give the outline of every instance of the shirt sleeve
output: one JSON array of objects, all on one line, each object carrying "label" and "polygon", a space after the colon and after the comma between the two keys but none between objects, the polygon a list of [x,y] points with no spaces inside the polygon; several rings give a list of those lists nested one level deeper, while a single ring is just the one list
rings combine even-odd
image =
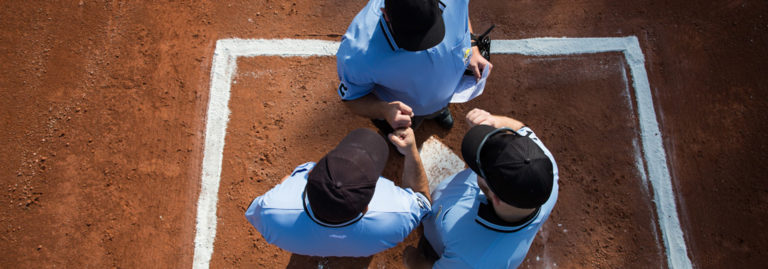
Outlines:
[{"label": "shirt sleeve", "polygon": [[315,164],[314,162],[307,162],[296,167],[292,172],[290,176],[293,176],[300,172],[307,171],[313,168]]},{"label": "shirt sleeve", "polygon": [[306,180],[302,177],[294,177],[299,173],[305,173],[313,168],[315,164],[314,162],[307,162],[296,167],[292,172],[289,178],[285,181],[275,186],[262,195],[255,198],[251,203],[245,213],[246,219],[266,238],[270,238],[270,231],[268,225],[265,225],[263,218],[265,208],[270,208],[277,204],[285,204],[285,196],[280,194],[286,192],[281,192],[280,188],[289,188],[298,184],[303,185],[300,181]]},{"label": "shirt sleeve", "polygon": [[343,54],[343,44],[342,47],[337,54],[337,67],[340,83],[337,89],[337,93],[341,98],[343,100],[354,100],[363,97],[372,91],[375,84],[368,74],[369,74],[369,70],[358,64],[352,60],[352,56]]},{"label": "shirt sleeve", "polygon": [[261,213],[263,209],[261,202],[264,196],[259,196],[254,199],[247,210],[246,209],[245,215],[246,219],[250,222],[252,226],[258,230],[263,233],[261,223]]},{"label": "shirt sleeve", "polygon": [[418,209],[420,218],[421,219],[431,212],[431,203],[422,193],[416,192],[414,194],[416,204],[418,205]]}]

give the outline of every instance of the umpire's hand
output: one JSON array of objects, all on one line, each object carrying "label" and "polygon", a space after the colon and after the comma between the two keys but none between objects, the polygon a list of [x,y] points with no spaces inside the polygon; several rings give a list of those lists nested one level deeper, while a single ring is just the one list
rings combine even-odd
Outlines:
[{"label": "umpire's hand", "polygon": [[482,78],[482,72],[485,68],[489,68],[489,72],[492,71],[493,65],[486,59],[482,56],[477,46],[472,46],[472,55],[470,56],[470,60],[469,64],[468,69],[472,70],[477,81]]},{"label": "umpire's hand", "polygon": [[498,128],[497,124],[497,120],[495,116],[484,110],[477,108],[475,108],[468,112],[466,116],[466,120],[470,128],[476,125],[489,125]]},{"label": "umpire's hand", "polygon": [[415,141],[415,136],[412,128],[402,128],[396,130],[388,135],[388,136],[391,141],[397,148],[400,153],[406,156],[411,156],[419,153]]},{"label": "umpire's hand", "polygon": [[405,104],[399,101],[388,102],[385,114],[385,118],[392,128],[396,130],[398,129],[411,127],[411,119],[414,115],[412,108]]}]

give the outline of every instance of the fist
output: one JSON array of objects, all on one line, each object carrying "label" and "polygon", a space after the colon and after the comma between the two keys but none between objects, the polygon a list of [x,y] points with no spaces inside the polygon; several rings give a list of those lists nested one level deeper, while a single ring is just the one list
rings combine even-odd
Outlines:
[{"label": "fist", "polygon": [[466,120],[469,126],[469,127],[473,127],[477,125],[481,125],[481,124],[493,126],[498,128],[497,124],[497,120],[495,116],[484,110],[477,108],[473,108],[466,116]]},{"label": "fist", "polygon": [[410,155],[419,151],[416,149],[415,136],[412,128],[402,128],[396,130],[388,135],[389,139],[396,147],[401,154],[406,155]]},{"label": "fist", "polygon": [[386,119],[387,121],[393,129],[408,128],[411,126],[411,118],[414,114],[411,108],[407,105],[399,101],[395,101],[388,103],[388,108],[386,114]]}]

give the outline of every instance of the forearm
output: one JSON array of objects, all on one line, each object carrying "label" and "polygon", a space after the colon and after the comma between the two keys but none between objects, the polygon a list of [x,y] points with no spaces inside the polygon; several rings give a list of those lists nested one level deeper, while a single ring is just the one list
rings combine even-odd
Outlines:
[{"label": "forearm", "polygon": [[520,129],[524,126],[526,126],[522,122],[512,118],[504,116],[500,116],[496,115],[496,119],[495,122],[494,127],[499,128],[505,127],[510,128],[516,131]]},{"label": "forearm", "polygon": [[410,188],[415,192],[421,192],[427,199],[431,201],[431,199],[427,177],[423,167],[419,152],[414,145],[409,155],[405,153],[405,158],[403,172],[403,184],[405,188]]},{"label": "forearm", "polygon": [[468,15],[468,19],[467,17],[468,21],[467,20],[468,25],[468,29],[470,33],[470,34],[474,34],[473,28],[471,22],[471,20]]},{"label": "forearm", "polygon": [[[471,21],[468,16],[468,27],[470,34],[474,34],[473,28],[471,22]],[[471,51],[472,49],[473,54],[480,54],[479,48],[476,46],[471,46]]]},{"label": "forearm", "polygon": [[386,110],[387,102],[382,101],[372,93],[370,93],[362,97],[354,100],[344,100],[344,104],[354,113],[361,116],[374,119],[384,119]]}]

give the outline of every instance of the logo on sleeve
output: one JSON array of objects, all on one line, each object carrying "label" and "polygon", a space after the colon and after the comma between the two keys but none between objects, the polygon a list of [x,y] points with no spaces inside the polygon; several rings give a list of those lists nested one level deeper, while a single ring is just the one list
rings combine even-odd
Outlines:
[{"label": "logo on sleeve", "polygon": [[428,207],[425,202],[420,199],[416,200],[418,201],[418,204],[420,208],[424,210],[424,209],[428,209]]},{"label": "logo on sleeve", "polygon": [[470,59],[469,57],[471,53],[471,48],[472,47],[468,48],[464,51],[463,62],[464,60],[464,65],[466,65],[468,64]]},{"label": "logo on sleeve", "polygon": [[342,82],[341,84],[340,82],[338,89],[338,93],[341,97],[345,97],[346,93],[347,95],[348,90],[347,86]]}]

